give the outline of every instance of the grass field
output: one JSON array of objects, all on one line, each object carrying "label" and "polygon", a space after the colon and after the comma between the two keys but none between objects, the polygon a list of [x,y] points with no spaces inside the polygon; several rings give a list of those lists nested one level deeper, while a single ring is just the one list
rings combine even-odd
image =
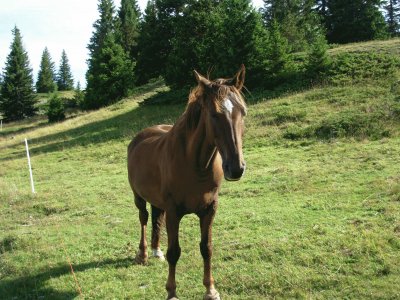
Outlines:
[{"label": "grass field", "polygon": [[357,52],[376,52],[389,54],[400,55],[400,38],[396,38],[379,42],[375,41],[363,42],[356,43],[352,43],[335,47],[329,50],[329,54],[334,54],[346,52],[348,53]]},{"label": "grass field", "polygon": [[[216,286],[223,299],[400,299],[400,104],[397,93],[388,82],[380,81],[354,85],[316,87],[302,92],[266,100],[261,93],[247,96],[250,111],[246,121],[244,152],[248,168],[242,180],[234,183],[224,182],[220,195],[220,204],[213,229],[214,253],[213,263]],[[133,260],[139,240],[139,220],[127,179],[126,162],[126,147],[136,132],[142,128],[156,123],[173,123],[184,109],[184,104],[164,105],[142,105],[168,89],[163,86],[152,85],[139,91],[135,96],[107,108],[74,117],[55,125],[50,125],[42,118],[7,125],[0,134],[0,293],[0,299],[164,299],[168,265],[151,259],[146,266],[136,265]],[[202,284],[202,261],[198,244],[200,240],[197,217],[190,215],[183,218],[180,233],[182,255],[177,268],[178,296],[182,299],[201,299],[204,292]],[[37,195],[31,195],[23,140],[26,136],[29,140]],[[162,238],[162,249],[166,249],[165,231]],[[77,282],[71,273],[69,261],[73,267]]]}]

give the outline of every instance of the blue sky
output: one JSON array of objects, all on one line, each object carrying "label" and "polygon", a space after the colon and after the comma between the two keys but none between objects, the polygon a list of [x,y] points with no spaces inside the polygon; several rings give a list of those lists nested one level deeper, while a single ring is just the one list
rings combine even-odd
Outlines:
[{"label": "blue sky", "polygon": [[[75,82],[80,81],[81,85],[85,87],[85,73],[87,69],[86,61],[88,57],[88,52],[86,47],[92,34],[93,29],[92,25],[98,17],[97,6],[98,0],[0,0],[0,69],[3,71],[5,60],[10,51],[9,47],[12,41],[12,35],[11,31],[15,25],[19,28],[23,37],[24,46],[28,53],[31,65],[35,78],[39,69],[40,61],[43,50],[47,47],[56,66],[58,69],[62,50],[65,49],[70,63]],[[148,0],[138,0],[139,5],[143,11]],[[253,4],[257,7],[262,6],[263,0],[253,0]],[[120,0],[114,0],[115,6],[119,8]]]}]

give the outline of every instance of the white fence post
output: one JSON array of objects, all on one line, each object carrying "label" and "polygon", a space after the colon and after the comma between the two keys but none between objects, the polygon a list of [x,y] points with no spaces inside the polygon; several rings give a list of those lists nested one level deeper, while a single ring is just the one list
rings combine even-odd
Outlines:
[{"label": "white fence post", "polygon": [[28,163],[29,168],[30,176],[31,185],[32,193],[35,194],[35,191],[34,184],[32,171],[30,158],[28,144],[26,137],[25,139],[25,143],[27,155]]}]

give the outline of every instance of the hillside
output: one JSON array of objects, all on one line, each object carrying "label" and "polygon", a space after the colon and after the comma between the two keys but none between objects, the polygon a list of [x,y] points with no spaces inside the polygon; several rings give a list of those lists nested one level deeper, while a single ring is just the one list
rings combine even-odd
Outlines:
[{"label": "hillside", "polygon": [[376,52],[383,53],[387,54],[400,55],[400,38],[395,38],[393,39],[385,40],[377,42],[377,41],[362,42],[343,45],[337,46],[329,50],[329,54],[345,53],[344,52],[350,53],[359,52]]},{"label": "hillside", "polygon": [[[246,95],[249,106],[246,124],[244,151],[248,169],[240,182],[224,182],[220,195],[220,204],[213,229],[214,255],[213,262],[216,285],[223,299],[313,298],[322,299],[394,299],[400,297],[400,174],[400,112],[399,91],[391,80],[377,79],[351,84],[319,86],[296,93],[290,93],[270,99],[270,93],[260,91]],[[81,114],[55,125],[48,125],[43,118],[6,125],[0,136],[0,293],[4,299],[69,299],[79,296],[77,285],[70,271],[70,261],[85,299],[158,299],[166,296],[164,288],[168,264],[151,260],[147,266],[134,265],[133,259],[139,240],[139,220],[127,179],[126,162],[126,148],[134,134],[142,128],[159,123],[173,123],[184,109],[184,103],[170,105],[156,104],[154,98],[175,95],[161,84],[154,84],[137,91],[135,96],[98,111]],[[183,299],[197,299],[203,295],[202,276],[202,261],[198,246],[200,240],[197,216],[186,216],[181,223],[180,235],[182,252],[177,271],[178,295]],[[29,141],[37,195],[31,195],[23,140],[26,136]],[[162,239],[162,248],[167,249],[165,232]],[[367,45],[376,50],[382,42]],[[398,40],[394,40],[393,49],[398,48]]]}]

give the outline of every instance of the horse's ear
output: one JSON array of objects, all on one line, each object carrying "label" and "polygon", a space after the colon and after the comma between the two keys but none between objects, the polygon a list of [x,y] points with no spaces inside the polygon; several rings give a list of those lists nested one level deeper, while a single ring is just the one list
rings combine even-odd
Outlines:
[{"label": "horse's ear", "polygon": [[239,70],[235,76],[234,77],[234,84],[236,88],[240,91],[243,88],[245,79],[245,68],[244,64],[242,64]]},{"label": "horse's ear", "polygon": [[221,79],[220,82],[227,85],[234,86],[240,91],[243,87],[244,86],[245,74],[245,66],[242,64],[239,70],[236,74],[236,75],[229,79]]},{"label": "horse's ear", "polygon": [[211,82],[203,76],[200,74],[195,70],[194,69],[194,73],[197,81],[199,85],[208,86],[212,85],[211,84]]}]

